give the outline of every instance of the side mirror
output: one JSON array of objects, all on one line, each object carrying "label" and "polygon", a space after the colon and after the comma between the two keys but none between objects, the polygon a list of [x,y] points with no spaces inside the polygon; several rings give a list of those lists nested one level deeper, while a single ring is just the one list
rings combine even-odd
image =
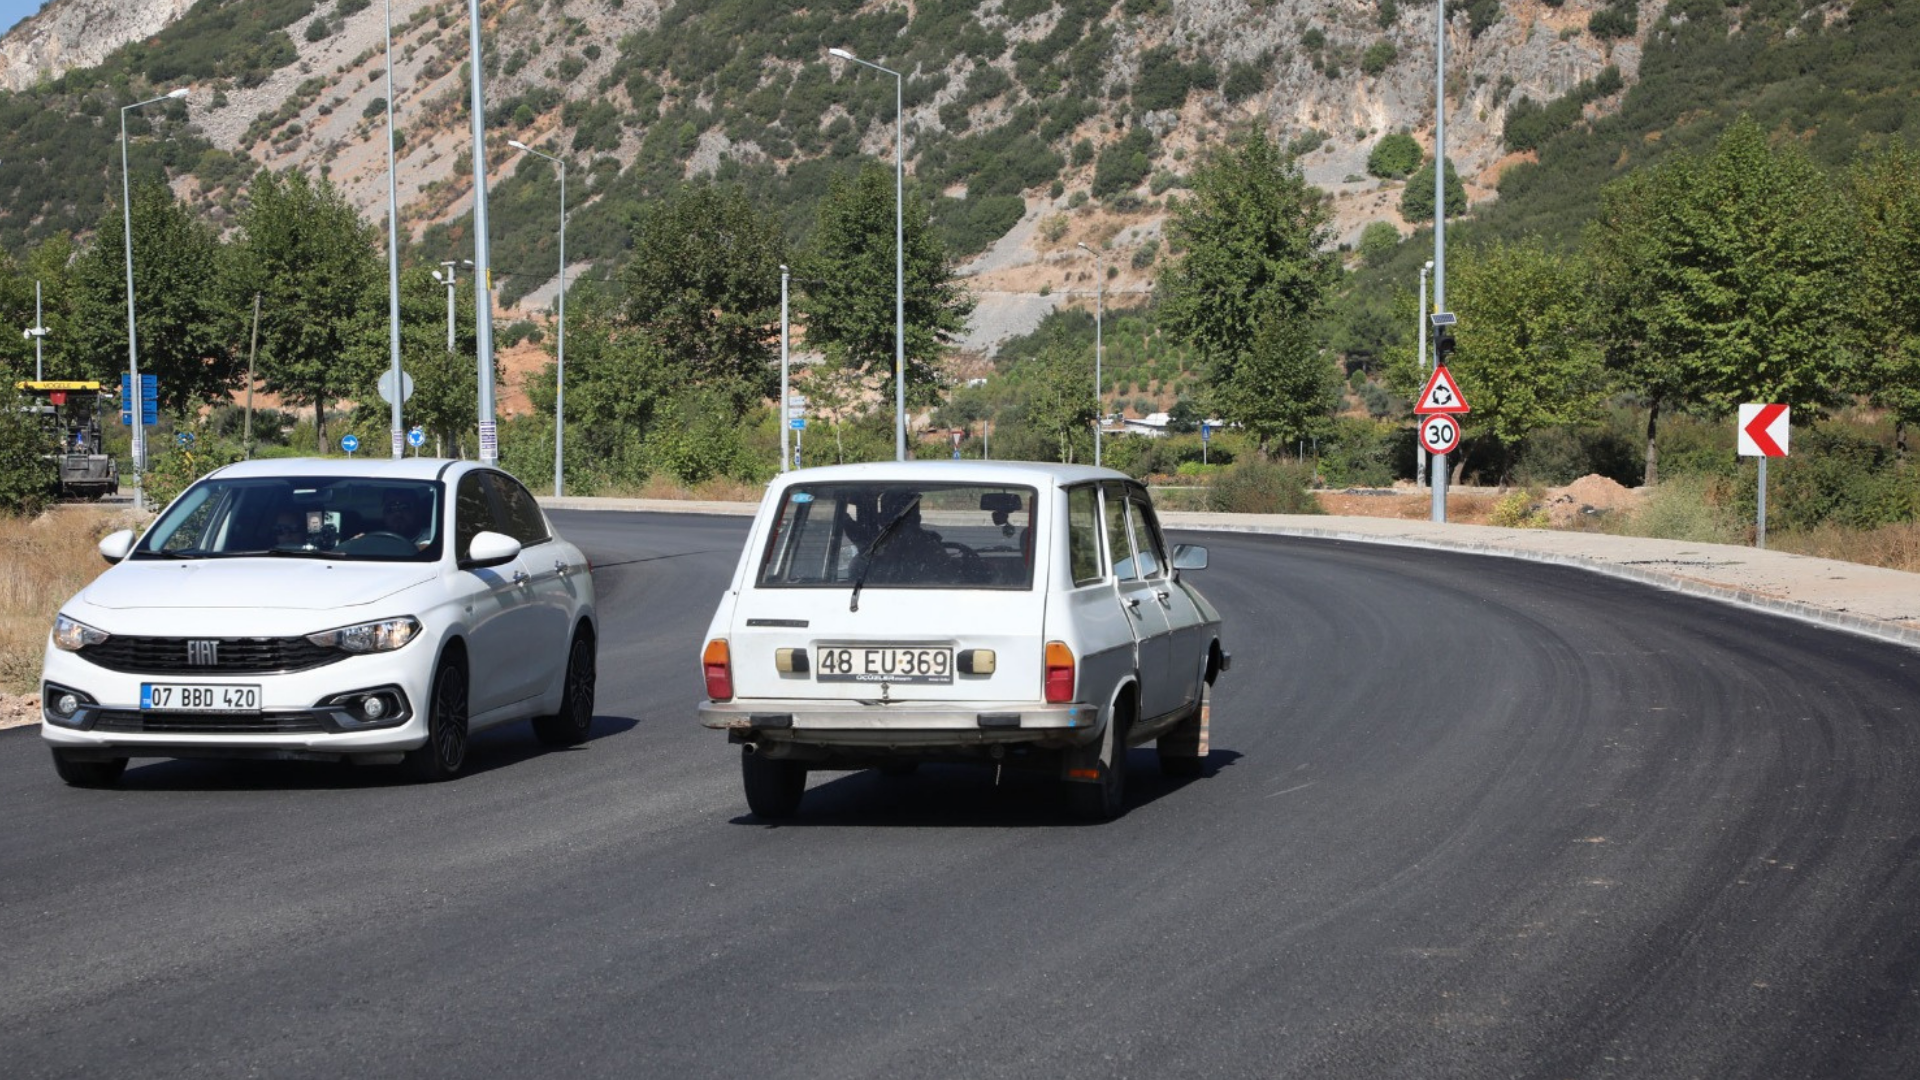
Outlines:
[{"label": "side mirror", "polygon": [[1179,544],[1174,547],[1171,558],[1173,570],[1203,570],[1207,568],[1209,560],[1208,549],[1204,546],[1183,544]]},{"label": "side mirror", "polygon": [[98,545],[98,550],[108,564],[115,564],[125,559],[133,548],[137,538],[136,533],[131,530],[119,530],[103,538]]},{"label": "side mirror", "polygon": [[511,561],[521,553],[522,545],[518,540],[503,534],[491,531],[483,531],[473,536],[467,555],[459,560],[460,569],[467,570],[485,568],[500,565]]}]

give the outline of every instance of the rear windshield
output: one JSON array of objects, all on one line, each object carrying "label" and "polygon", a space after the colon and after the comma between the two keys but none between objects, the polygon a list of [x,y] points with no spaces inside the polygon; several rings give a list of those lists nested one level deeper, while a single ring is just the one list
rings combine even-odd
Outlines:
[{"label": "rear windshield", "polygon": [[762,587],[827,587],[900,588],[1031,589],[1033,579],[1032,536],[1036,491],[1031,487],[971,484],[820,483],[795,485],[786,491],[756,579]]},{"label": "rear windshield", "polygon": [[442,485],[435,481],[361,478],[285,476],[238,479],[215,477],[200,481],[172,503],[134,551],[133,558],[193,559],[247,556],[310,557],[344,560],[427,562],[439,559],[442,543]]}]

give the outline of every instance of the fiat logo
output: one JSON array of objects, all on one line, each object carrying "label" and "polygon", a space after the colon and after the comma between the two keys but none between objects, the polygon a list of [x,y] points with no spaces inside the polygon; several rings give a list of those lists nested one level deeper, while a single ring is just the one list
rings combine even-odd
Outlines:
[{"label": "fiat logo", "polygon": [[193,666],[216,666],[218,662],[218,640],[190,640],[186,642],[188,663]]}]

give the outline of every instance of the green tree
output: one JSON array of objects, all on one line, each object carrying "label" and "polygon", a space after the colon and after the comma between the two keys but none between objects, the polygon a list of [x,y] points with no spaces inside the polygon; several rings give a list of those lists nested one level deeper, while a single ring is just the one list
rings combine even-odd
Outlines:
[{"label": "green tree", "polygon": [[[1403,217],[1410,222],[1432,221],[1433,217],[1435,177],[1433,164],[1430,159],[1409,177],[1401,199],[1400,210]],[[1450,219],[1465,214],[1468,205],[1465,191],[1450,160],[1446,164],[1446,212]]]},{"label": "green tree", "polygon": [[[807,250],[796,260],[801,286],[800,306],[809,344],[825,349],[830,363],[863,381],[885,401],[893,398],[896,329],[895,294],[894,176],[891,169],[869,163],[854,179],[835,179],[819,208],[818,222]],[[959,285],[919,191],[909,187],[904,218],[904,299],[906,395],[909,404],[934,404],[938,395],[934,364],[945,347],[958,338],[974,305]]]},{"label": "green tree", "polygon": [[228,288],[237,308],[244,306],[250,319],[252,296],[262,296],[257,373],[263,385],[292,404],[313,406],[319,449],[326,447],[325,413],[328,406],[345,395],[367,395],[389,360],[388,352],[354,349],[365,308],[386,311],[383,269],[376,232],[325,177],[316,182],[297,172],[278,174],[262,169],[251,185],[251,202],[240,220]]},{"label": "green tree", "polygon": [[[1404,132],[1396,132],[1383,137],[1369,154],[1367,170],[1373,176],[1394,179],[1406,176],[1418,169],[1423,162],[1424,152],[1412,135]],[[1431,173],[1428,178],[1431,187]]]},{"label": "green tree", "polygon": [[625,321],[650,333],[683,378],[722,392],[736,414],[778,391],[777,355],[781,265],[786,261],[785,241],[776,218],[758,211],[742,187],[689,186],[642,210],[636,223],[633,259],[625,272]]},{"label": "green tree", "polygon": [[1057,452],[1051,459],[1072,464],[1081,444],[1090,444],[1091,427],[1096,417],[1095,401],[1089,391],[1087,357],[1057,340],[1043,347],[1021,381],[1024,393],[1017,406],[1019,418]]},{"label": "green tree", "polygon": [[1833,298],[1844,294],[1855,231],[1843,196],[1792,139],[1772,145],[1756,123],[1746,117],[1734,122],[1705,157],[1679,156],[1648,174],[1631,174],[1603,190],[1602,213],[1588,237],[1599,279],[1609,364],[1622,378],[1623,386],[1650,399],[1646,479],[1657,481],[1655,442],[1659,409],[1667,404],[1722,416],[1742,402],[1784,402],[1815,413],[1833,404],[1849,382],[1848,309]]},{"label": "green tree", "polygon": [[[1465,250],[1464,257],[1449,265],[1448,304],[1460,319],[1455,329],[1457,348],[1447,367],[1474,410],[1462,418],[1466,431],[1491,440],[1498,448],[1502,483],[1508,479],[1521,441],[1540,429],[1586,423],[1597,411],[1605,380],[1603,354],[1593,335],[1587,298],[1589,275],[1579,260],[1548,250],[1537,240]],[[1396,368],[1396,386],[1405,392],[1416,393],[1425,373],[1416,370],[1412,356],[1403,356]]]},{"label": "green tree", "polygon": [[[477,450],[477,351],[471,278],[456,300],[455,349],[447,350],[445,286],[433,278],[430,267],[417,266],[404,269],[401,275],[401,366],[413,384],[413,394],[402,403],[402,424],[408,427],[418,425],[433,436],[423,450],[431,453],[436,446],[457,457]],[[383,279],[374,287],[377,298],[361,305],[351,328],[348,365],[361,381],[339,388],[342,395],[356,399],[362,408],[382,413],[374,427],[383,433],[388,429],[390,405],[378,396],[377,383],[391,367],[389,316]],[[500,382],[496,359],[496,385]]]},{"label": "green tree", "polygon": [[[650,475],[644,439],[655,424],[676,381],[673,365],[653,335],[626,324],[620,314],[621,299],[608,289],[584,286],[569,292],[566,387],[567,437],[565,451],[569,486],[635,488]],[[532,386],[535,407],[550,413],[553,402],[551,375]]]},{"label": "green tree", "polygon": [[1226,420],[1238,422],[1263,453],[1324,432],[1340,400],[1340,368],[1317,342],[1311,319],[1270,317],[1262,320],[1253,338],[1222,379],[1217,377],[1212,391],[1213,410]]},{"label": "green tree", "polygon": [[[175,414],[222,398],[238,382],[239,372],[230,344],[228,316],[217,287],[223,264],[222,246],[210,227],[190,214],[163,184],[135,188],[131,206],[135,309],[139,370],[157,377],[159,409]],[[125,234],[119,206],[102,215],[91,245],[73,264],[73,307],[66,339],[70,367],[77,367],[76,376],[116,383],[128,360]]]},{"label": "green tree", "polygon": [[[1193,175],[1192,196],[1174,207],[1168,232],[1184,253],[1162,272],[1160,287],[1167,327],[1192,344],[1211,377],[1219,414],[1257,431],[1262,453],[1273,438],[1292,438],[1303,421],[1289,411],[1294,403],[1266,399],[1263,395],[1298,392],[1317,352],[1309,334],[1338,269],[1328,250],[1329,214],[1323,194],[1308,186],[1299,168],[1264,132],[1255,132],[1210,157]],[[1317,406],[1318,394],[1306,398]]]},{"label": "green tree", "polygon": [[1889,410],[1896,423],[1896,447],[1902,460],[1907,456],[1907,428],[1920,420],[1920,290],[1914,287],[1920,279],[1920,154],[1897,144],[1857,162],[1851,174],[1851,192],[1858,215],[1860,253],[1855,280],[1848,294],[1852,297],[1856,332],[1863,353],[1859,384],[1875,405]]},{"label": "green tree", "polygon": [[0,388],[0,513],[34,515],[50,500],[52,493],[52,473],[45,456],[49,451],[49,440],[36,415],[23,411],[28,402],[8,384]]}]

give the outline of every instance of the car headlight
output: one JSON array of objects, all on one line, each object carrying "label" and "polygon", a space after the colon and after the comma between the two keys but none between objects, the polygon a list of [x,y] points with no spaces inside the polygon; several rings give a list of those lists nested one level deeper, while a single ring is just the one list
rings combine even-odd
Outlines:
[{"label": "car headlight", "polygon": [[417,619],[409,616],[393,619],[381,620],[309,634],[306,639],[318,646],[339,649],[350,653],[361,654],[391,651],[401,648],[416,637],[421,627]]},{"label": "car headlight", "polygon": [[52,634],[54,646],[65,651],[76,651],[88,646],[102,644],[111,636],[105,632],[74,620],[63,614],[59,614],[56,618]]}]

